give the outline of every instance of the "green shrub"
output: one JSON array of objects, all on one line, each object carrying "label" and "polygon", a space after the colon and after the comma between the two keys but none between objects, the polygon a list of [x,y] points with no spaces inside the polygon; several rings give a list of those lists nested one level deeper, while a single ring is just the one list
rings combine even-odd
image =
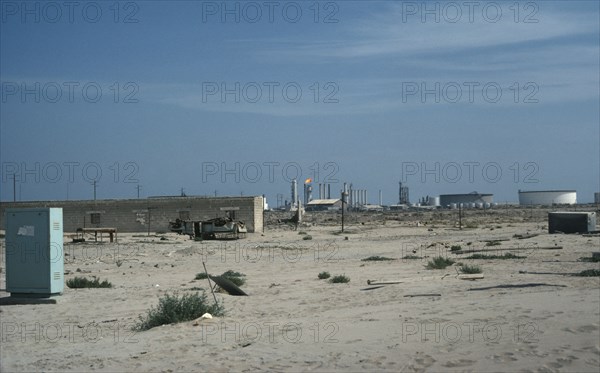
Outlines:
[{"label": "green shrub", "polygon": [[449,266],[453,264],[454,262],[453,260],[439,256],[430,261],[429,261],[427,265],[427,269],[444,269]]},{"label": "green shrub", "polygon": [[344,275],[336,275],[329,280],[330,283],[346,283],[350,282],[350,278]]},{"label": "green shrub", "polygon": [[492,240],[494,241],[488,241],[486,244],[486,246],[494,246],[501,245],[501,242],[496,240]]},{"label": "green shrub", "polygon": [[477,224],[472,222],[469,222],[465,224],[465,227],[468,228],[472,229],[477,228],[478,228],[478,225]]},{"label": "green shrub", "polygon": [[477,266],[463,265],[461,268],[461,272],[467,274],[477,274],[482,273],[481,267]]},{"label": "green shrub", "polygon": [[299,230],[298,235],[305,235],[308,234],[304,231],[300,231]]},{"label": "green shrub", "polygon": [[86,278],[80,277],[74,277],[76,278],[68,279],[66,283],[69,288],[112,288],[112,284],[106,280],[100,282],[98,278],[94,277],[94,279],[90,280]]},{"label": "green shrub", "polygon": [[459,245],[452,245],[450,249],[452,251],[458,251],[462,250],[462,247]]},{"label": "green shrub", "polygon": [[140,315],[138,321],[134,327],[135,330],[147,330],[157,326],[193,320],[201,316],[205,313],[209,313],[215,316],[221,316],[225,313],[223,306],[219,304],[214,304],[210,305],[205,294],[201,293],[184,294],[180,298],[176,292],[172,295],[167,294],[159,299],[159,303],[157,307],[153,307],[147,311],[145,316]]},{"label": "green shrub", "polygon": [[418,259],[423,259],[422,257],[414,255],[407,255],[402,258],[403,259],[407,259],[411,260]]},{"label": "green shrub", "polygon": [[318,278],[321,279],[326,279],[331,277],[330,273],[325,271],[324,272],[320,272],[318,275]]},{"label": "green shrub", "polygon": [[387,257],[379,256],[370,256],[370,257],[362,259],[361,261],[390,261],[395,259]]},{"label": "green shrub", "polygon": [[303,235],[303,240],[312,240],[312,236],[310,235],[305,235],[304,237]]}]

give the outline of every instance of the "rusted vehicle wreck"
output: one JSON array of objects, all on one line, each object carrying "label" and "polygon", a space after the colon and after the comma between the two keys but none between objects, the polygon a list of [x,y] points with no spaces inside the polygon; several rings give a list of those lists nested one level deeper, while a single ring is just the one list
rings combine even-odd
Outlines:
[{"label": "rusted vehicle wreck", "polygon": [[174,222],[169,222],[169,227],[170,231],[188,235],[193,239],[214,240],[226,240],[246,238],[247,228],[244,222],[240,221],[236,221],[230,218],[217,217],[217,218],[202,221],[182,220],[178,219]]}]

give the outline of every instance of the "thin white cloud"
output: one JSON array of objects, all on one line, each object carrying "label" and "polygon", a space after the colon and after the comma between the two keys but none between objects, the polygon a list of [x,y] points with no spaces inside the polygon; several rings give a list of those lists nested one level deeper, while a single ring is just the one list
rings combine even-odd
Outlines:
[{"label": "thin white cloud", "polygon": [[273,47],[257,52],[272,56],[285,56],[303,59],[336,59],[382,57],[393,55],[406,56],[431,52],[449,52],[473,48],[500,46],[545,40],[588,32],[597,32],[598,26],[597,19],[591,14],[572,13],[567,17],[557,9],[540,9],[536,17],[539,22],[535,23],[514,22],[513,15],[508,13],[508,3],[502,3],[504,14],[500,21],[493,23],[478,15],[471,24],[466,16],[462,17],[461,22],[451,23],[442,20],[438,23],[430,21],[424,23],[417,19],[410,18],[403,23],[401,6],[393,3],[379,13],[343,25],[344,31],[336,34],[348,35],[345,39],[299,43],[294,40],[271,39]]}]

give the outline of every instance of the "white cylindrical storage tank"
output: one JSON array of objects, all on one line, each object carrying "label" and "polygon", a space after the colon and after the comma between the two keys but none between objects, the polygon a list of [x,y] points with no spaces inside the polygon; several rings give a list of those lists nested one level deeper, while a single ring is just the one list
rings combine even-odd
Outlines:
[{"label": "white cylindrical storage tank", "polygon": [[572,204],[577,204],[576,191],[574,190],[550,190],[546,191],[519,191],[519,205],[549,205]]},{"label": "white cylindrical storage tank", "polygon": [[455,209],[457,208],[457,204],[455,203],[451,203],[450,205],[450,209]]},{"label": "white cylindrical storage tank", "polygon": [[440,206],[440,201],[439,197],[430,197],[432,196],[428,197],[427,204],[430,206]]},{"label": "white cylindrical storage tank", "polygon": [[485,205],[484,205],[486,209],[488,209],[492,207],[492,204],[490,203],[485,203]]}]

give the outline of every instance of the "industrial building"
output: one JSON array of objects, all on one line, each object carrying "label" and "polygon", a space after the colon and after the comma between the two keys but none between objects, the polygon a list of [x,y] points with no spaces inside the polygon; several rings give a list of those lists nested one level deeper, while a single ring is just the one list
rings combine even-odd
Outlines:
[{"label": "industrial building", "polygon": [[4,211],[9,208],[44,208],[61,207],[63,211],[64,232],[74,232],[79,228],[93,228],[108,227],[115,228],[120,232],[168,231],[169,221],[182,220],[206,220],[218,217],[228,217],[245,222],[248,232],[263,232],[263,218],[264,200],[262,196],[240,197],[190,197],[158,197],[143,199],[128,199],[48,201],[13,202],[0,202],[0,229],[5,229],[5,223]]},{"label": "industrial building", "polygon": [[573,204],[577,204],[577,195],[575,190],[557,190],[535,191],[524,191],[518,190],[519,204],[522,205],[550,205]]},{"label": "industrial building", "polygon": [[[459,206],[457,205],[463,204],[464,208],[465,207],[474,207],[480,204],[485,206],[493,203],[493,194],[482,194],[475,191],[467,194],[447,194],[439,196],[439,202],[440,206],[445,207],[451,207],[454,205]],[[464,206],[466,203],[472,206]]]},{"label": "industrial building", "polygon": [[339,211],[342,207],[342,203],[341,199],[316,199],[311,201],[306,204],[305,209],[307,211]]}]

